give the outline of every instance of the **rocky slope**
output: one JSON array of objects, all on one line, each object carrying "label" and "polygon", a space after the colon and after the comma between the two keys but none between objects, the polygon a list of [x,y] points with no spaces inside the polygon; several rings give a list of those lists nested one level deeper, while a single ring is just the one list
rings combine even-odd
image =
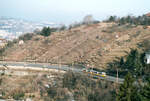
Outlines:
[{"label": "rocky slope", "polygon": [[5,51],[5,60],[14,61],[27,61],[32,60],[42,62],[58,63],[60,62],[65,64],[78,63],[83,63],[89,66],[94,66],[98,68],[104,68],[106,67],[108,62],[115,60],[117,56],[118,57],[125,56],[126,52],[130,52],[130,48],[138,48],[137,44],[142,42],[145,40],[149,40],[150,36],[150,30],[149,28],[145,29],[141,26],[137,26],[125,25],[119,26],[113,23],[97,23],[99,24],[87,25],[82,25],[82,26],[59,32],[54,32],[51,36],[47,37],[44,37],[39,35],[35,35],[31,40],[27,41],[22,45],[20,45],[17,43],[12,46]]}]

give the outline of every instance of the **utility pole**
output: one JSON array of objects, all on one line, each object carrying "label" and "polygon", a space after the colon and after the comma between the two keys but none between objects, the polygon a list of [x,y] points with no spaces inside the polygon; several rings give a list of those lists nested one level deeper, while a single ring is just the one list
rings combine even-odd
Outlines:
[{"label": "utility pole", "polygon": [[74,62],[72,60],[72,73],[73,71]]},{"label": "utility pole", "polygon": [[117,67],[117,72],[116,83],[116,93],[118,93],[118,69]]},{"label": "utility pole", "polygon": [[90,71],[90,79],[91,77],[90,83],[90,87],[92,87],[92,84],[91,86],[92,82],[91,79],[92,81],[92,77],[93,67],[93,63],[92,65],[92,71]]},{"label": "utility pole", "polygon": [[93,63],[92,65],[92,74],[93,72]]},{"label": "utility pole", "polygon": [[24,68],[27,61],[27,48],[25,51],[25,57],[24,66]]},{"label": "utility pole", "polygon": [[116,81],[118,85],[118,67],[117,69],[117,76]]},{"label": "utility pole", "polygon": [[59,73],[61,69],[61,58],[59,61]]}]

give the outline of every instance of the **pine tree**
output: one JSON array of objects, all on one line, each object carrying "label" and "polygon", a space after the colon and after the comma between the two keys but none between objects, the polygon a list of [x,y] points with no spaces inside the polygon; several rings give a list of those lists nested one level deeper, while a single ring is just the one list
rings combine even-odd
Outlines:
[{"label": "pine tree", "polygon": [[119,21],[120,25],[126,24],[125,23],[125,18],[123,16]]},{"label": "pine tree", "polygon": [[110,16],[108,20],[109,22],[113,22],[117,20],[115,19],[118,17],[114,16]]},{"label": "pine tree", "polygon": [[122,56],[119,63],[119,68],[120,66],[123,70],[124,66],[124,58]]},{"label": "pine tree", "polygon": [[51,30],[50,27],[44,27],[41,32],[40,34],[47,37],[48,36],[51,34]]},{"label": "pine tree", "polygon": [[141,93],[142,99],[142,101],[150,101],[150,76],[147,81],[148,81],[146,85],[144,85],[144,86]]},{"label": "pine tree", "polygon": [[140,99],[137,93],[137,90],[135,86],[134,85],[134,79],[131,74],[132,73],[128,73],[125,78],[125,80],[123,84],[122,83],[119,89],[119,91],[117,95],[117,101],[140,101]]},{"label": "pine tree", "polygon": [[130,71],[136,75],[141,75],[142,73],[142,69],[143,67],[141,61],[141,57],[139,53],[136,49],[132,49],[128,56],[127,57],[125,64],[125,67],[130,70]]}]

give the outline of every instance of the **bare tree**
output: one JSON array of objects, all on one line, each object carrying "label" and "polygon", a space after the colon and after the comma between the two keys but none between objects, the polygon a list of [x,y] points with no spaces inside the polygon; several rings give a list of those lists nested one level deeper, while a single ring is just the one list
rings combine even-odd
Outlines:
[{"label": "bare tree", "polygon": [[83,19],[83,23],[86,24],[92,24],[94,21],[94,19],[92,15],[86,15]]}]

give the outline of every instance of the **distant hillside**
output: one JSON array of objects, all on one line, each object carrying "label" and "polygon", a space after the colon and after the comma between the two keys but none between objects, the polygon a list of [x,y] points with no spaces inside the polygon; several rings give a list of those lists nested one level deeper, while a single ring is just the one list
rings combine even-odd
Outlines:
[{"label": "distant hillside", "polygon": [[59,63],[61,60],[61,63],[67,64],[76,63],[81,63],[86,65],[93,66],[92,65],[98,68],[104,68],[106,67],[108,62],[115,60],[117,56],[118,57],[125,56],[127,52],[129,52],[131,47],[132,48],[138,48],[137,44],[142,42],[145,40],[149,40],[150,36],[150,29],[148,28],[144,29],[143,26],[124,25],[120,25],[120,26],[114,23],[99,23],[97,24],[85,25],[67,30],[59,32],[56,32],[52,33],[52,35],[48,37],[44,37],[39,35],[34,35],[31,40],[25,41],[24,45],[19,45],[17,41],[12,47],[6,49],[4,53],[5,57],[4,56],[5,60],[14,61],[26,61],[33,60],[41,62]]}]

